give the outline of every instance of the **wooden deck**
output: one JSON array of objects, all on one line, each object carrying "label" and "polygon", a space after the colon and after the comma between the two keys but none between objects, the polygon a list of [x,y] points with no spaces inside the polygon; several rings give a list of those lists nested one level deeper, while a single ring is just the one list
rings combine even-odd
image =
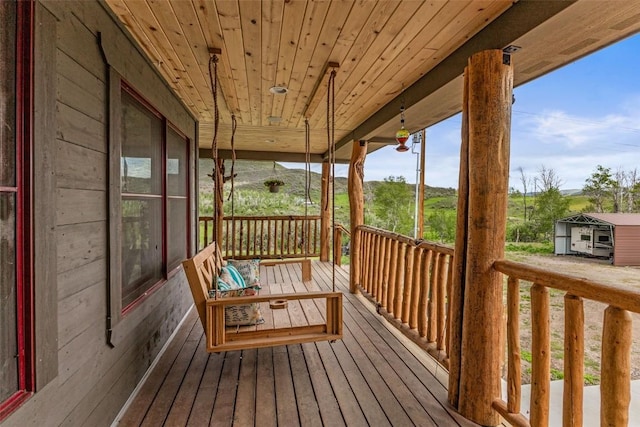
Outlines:
[{"label": "wooden deck", "polygon": [[[447,405],[445,387],[427,368],[429,357],[422,354],[414,355],[415,346],[385,328],[383,321],[362,297],[348,293],[348,272],[340,268],[335,268],[336,290],[344,292],[344,339],[333,343],[321,342],[211,354],[206,353],[202,325],[193,309],[118,423],[122,426],[193,426],[216,425],[254,426],[338,426],[383,425],[404,426],[473,426]],[[293,283],[300,279],[299,264],[285,264],[264,269],[261,274],[268,279]],[[313,262],[313,280],[321,289],[330,290],[332,281],[331,264]]]}]

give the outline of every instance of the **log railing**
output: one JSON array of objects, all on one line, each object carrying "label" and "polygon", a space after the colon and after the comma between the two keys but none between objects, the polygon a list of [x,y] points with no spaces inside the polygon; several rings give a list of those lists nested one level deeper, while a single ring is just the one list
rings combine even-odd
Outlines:
[{"label": "log railing", "polygon": [[446,367],[448,367],[449,329],[447,299],[451,292],[453,248],[424,241],[367,226],[361,226],[356,229],[360,236],[360,251],[362,262],[359,276],[356,280],[364,294],[375,302],[381,314]]},{"label": "log railing", "polygon": [[[581,426],[583,413],[584,327],[583,299],[605,303],[602,343],[600,402],[601,425],[628,425],[630,397],[630,361],[632,337],[631,312],[640,313],[640,294],[636,291],[569,276],[506,260],[497,260],[493,268],[508,277],[507,288],[507,343],[508,351],[507,398],[493,401],[493,407],[513,426],[549,426],[551,344],[550,339],[550,305],[549,290],[554,289],[566,292],[564,299],[565,324],[564,341],[564,353],[563,426]],[[521,355],[519,329],[520,287],[525,281],[530,283],[532,340],[530,420],[520,413],[521,393]]]},{"label": "log railing", "polygon": [[337,266],[342,266],[342,249],[343,235],[350,236],[350,232],[343,225],[339,224],[335,224],[333,232],[333,263]]},{"label": "log railing", "polygon": [[[319,256],[320,242],[320,216],[246,216],[224,217],[221,250],[225,258],[245,259],[256,258],[267,259],[298,258],[306,256],[313,257]],[[200,216],[199,220],[200,224],[200,248],[205,247],[213,241],[213,217]]]}]

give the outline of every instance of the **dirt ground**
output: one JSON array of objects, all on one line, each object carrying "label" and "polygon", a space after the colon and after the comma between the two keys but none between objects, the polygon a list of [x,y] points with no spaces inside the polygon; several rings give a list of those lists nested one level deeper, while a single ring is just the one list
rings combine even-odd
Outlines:
[{"label": "dirt ground", "polygon": [[[606,260],[568,256],[552,256],[517,254],[509,257],[515,261],[537,266],[561,273],[586,278],[605,284],[635,288],[640,292],[640,267],[614,267]],[[600,369],[602,326],[605,304],[584,300],[585,320],[585,384],[600,384]],[[562,379],[563,373],[564,299],[564,292],[550,290],[551,306],[551,333],[552,379]],[[523,383],[530,383],[530,355],[531,333],[529,286],[521,285],[521,338]],[[631,379],[640,379],[640,314],[633,313],[633,339],[631,361]]]}]

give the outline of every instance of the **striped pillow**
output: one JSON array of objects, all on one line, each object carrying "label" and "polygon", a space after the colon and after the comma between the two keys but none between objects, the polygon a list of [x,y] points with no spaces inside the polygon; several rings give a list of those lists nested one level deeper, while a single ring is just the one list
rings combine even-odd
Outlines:
[{"label": "striped pillow", "polygon": [[241,260],[237,260],[229,259],[227,264],[235,267],[244,279],[247,286],[254,287],[258,290],[260,287],[260,274],[259,267],[260,261],[259,259]]}]

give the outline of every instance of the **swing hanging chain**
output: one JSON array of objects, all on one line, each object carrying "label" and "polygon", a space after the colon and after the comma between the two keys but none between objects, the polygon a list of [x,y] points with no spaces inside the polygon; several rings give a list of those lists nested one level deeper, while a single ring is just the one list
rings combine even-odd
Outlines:
[{"label": "swing hanging chain", "polygon": [[[327,123],[328,151],[328,155],[331,168],[327,190],[329,194],[329,187],[331,187],[332,213],[332,230],[335,230],[335,187],[334,183],[335,171],[335,84],[336,70],[332,69],[329,77],[327,97]],[[332,291],[335,292],[335,261],[332,265]],[[328,204],[329,197],[328,193],[325,198]]]},{"label": "swing hanging chain", "polygon": [[[219,170],[217,140],[219,124],[218,89],[218,56],[214,53],[210,58],[208,66],[209,72],[210,87],[213,99],[214,115],[214,126],[211,144],[211,158],[213,162],[212,172],[211,176],[214,182],[213,215],[213,230],[215,240],[218,240],[218,201],[223,199],[222,191],[223,183],[219,183],[220,179],[224,179],[224,172]],[[217,280],[213,280],[214,294],[214,299],[218,299],[218,285]]]},{"label": "swing hanging chain", "polygon": [[311,201],[310,194],[310,173],[311,169],[310,162],[310,130],[308,118],[305,118],[305,198],[304,215],[305,219],[303,223],[302,238],[302,244],[304,248],[305,259],[308,258],[309,249],[309,244],[307,240],[310,225],[308,219],[308,206]]},{"label": "swing hanging chain", "polygon": [[235,114],[232,114],[231,119],[232,124],[231,141],[231,161],[232,159],[231,166],[230,178],[231,182],[231,189],[227,200],[231,200],[231,216],[234,217],[234,195],[235,185],[234,181],[235,175],[235,163],[237,158],[235,148],[235,136],[237,128],[237,120]]}]

